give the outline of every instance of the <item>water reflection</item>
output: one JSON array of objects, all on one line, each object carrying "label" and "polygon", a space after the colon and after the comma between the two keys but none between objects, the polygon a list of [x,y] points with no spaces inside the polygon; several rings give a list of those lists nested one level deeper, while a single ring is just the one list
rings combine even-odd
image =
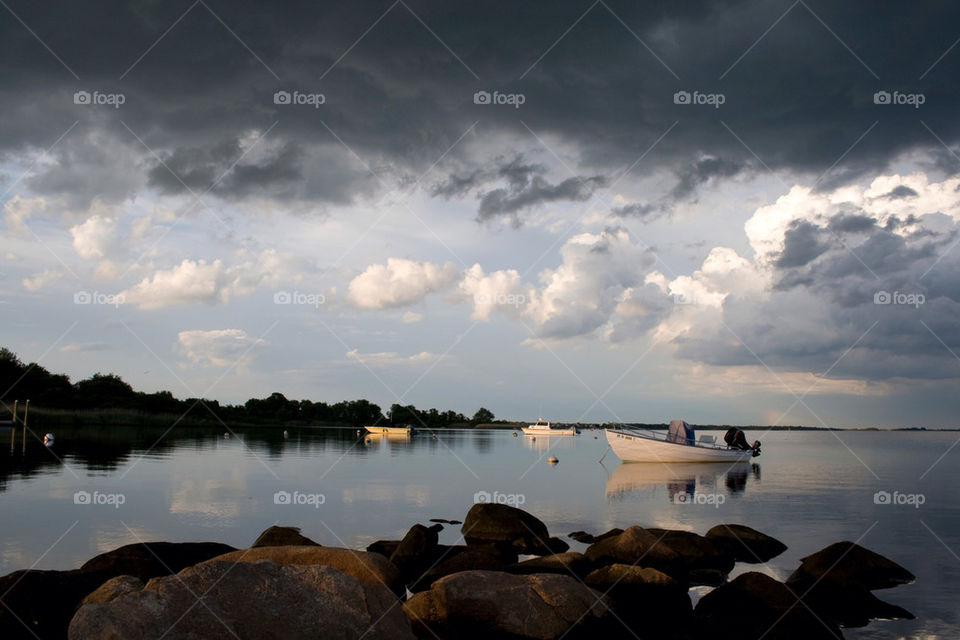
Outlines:
[{"label": "water reflection", "polygon": [[606,498],[616,500],[629,498],[633,494],[644,493],[662,486],[666,486],[670,502],[677,502],[680,495],[692,497],[697,493],[719,493],[721,482],[727,493],[731,495],[743,492],[750,480],[760,481],[760,464],[745,462],[737,462],[732,465],[728,463],[621,463],[609,474],[605,488]]}]

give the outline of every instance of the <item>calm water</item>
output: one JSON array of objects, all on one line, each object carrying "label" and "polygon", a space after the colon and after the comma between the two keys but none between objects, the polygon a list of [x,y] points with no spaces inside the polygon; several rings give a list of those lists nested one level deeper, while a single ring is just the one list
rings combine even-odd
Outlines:
[{"label": "calm water", "polygon": [[[214,540],[245,547],[265,528],[275,523],[301,526],[304,534],[323,544],[361,548],[377,538],[400,538],[412,523],[434,518],[462,519],[479,491],[516,503],[540,517],[557,536],[579,529],[594,532],[636,524],[700,531],[720,522],[743,523],[780,538],[791,548],[766,566],[738,565],[737,571],[758,569],[783,580],[798,564],[799,558],[839,539],[856,541],[899,562],[918,576],[917,583],[876,594],[916,613],[918,621],[878,622],[863,630],[846,630],[849,638],[960,638],[960,516],[958,448],[950,450],[960,433],[780,432],[763,435],[764,453],[755,465],[622,465],[607,449],[602,433],[587,431],[575,438],[514,438],[511,431],[444,431],[397,440],[377,438],[368,443],[346,429],[307,429],[246,431],[229,438],[211,430],[181,430],[156,442],[163,432],[137,429],[87,429],[75,432],[61,431],[50,451],[37,443],[9,446],[9,432],[0,432],[0,574],[24,567],[72,569],[94,554],[128,543],[151,540],[191,541]],[[922,506],[875,504],[876,491],[922,494]],[[440,535],[447,544],[459,541],[459,527],[449,527]],[[76,504],[76,492],[86,492],[96,504]],[[276,503],[276,492],[288,492],[291,504]],[[560,458],[557,466],[547,464],[548,454]]]}]

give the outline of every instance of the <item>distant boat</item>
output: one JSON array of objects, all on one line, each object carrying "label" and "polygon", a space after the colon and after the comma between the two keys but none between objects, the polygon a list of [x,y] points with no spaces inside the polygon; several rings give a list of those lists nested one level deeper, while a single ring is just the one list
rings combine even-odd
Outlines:
[{"label": "distant boat", "polygon": [[718,444],[713,435],[703,435],[698,442],[695,438],[694,428],[683,420],[672,420],[666,433],[634,429],[605,429],[606,437],[613,452],[625,462],[730,462],[750,460],[760,450],[734,448]]},{"label": "distant boat", "polygon": [[408,435],[412,432],[412,427],[408,426],[399,427],[393,426],[365,426],[364,429],[372,434]]},{"label": "distant boat", "polygon": [[541,419],[538,419],[537,423],[520,428],[525,435],[530,435],[535,436],[539,435],[548,436],[572,436],[576,435],[577,431],[575,427],[563,428],[552,428],[550,421],[545,422]]}]

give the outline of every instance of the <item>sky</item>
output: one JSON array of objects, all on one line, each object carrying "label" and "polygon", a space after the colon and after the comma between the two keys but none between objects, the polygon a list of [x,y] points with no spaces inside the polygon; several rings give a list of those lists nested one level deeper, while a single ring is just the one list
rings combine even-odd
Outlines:
[{"label": "sky", "polygon": [[114,371],[138,389],[237,402],[274,393],[329,402],[364,397],[386,407],[396,402],[473,413],[483,405],[502,418],[597,422],[668,422],[859,427],[957,427],[960,370],[960,125],[956,117],[960,63],[960,9],[941,2],[496,2],[255,3],[202,0],[55,4],[5,0],[0,11],[0,307],[4,347],[74,379]]}]

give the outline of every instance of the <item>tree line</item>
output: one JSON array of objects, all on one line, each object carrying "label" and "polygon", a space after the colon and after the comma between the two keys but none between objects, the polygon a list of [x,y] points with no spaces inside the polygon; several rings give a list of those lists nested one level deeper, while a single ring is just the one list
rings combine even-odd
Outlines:
[{"label": "tree line", "polygon": [[224,422],[238,424],[336,424],[356,426],[379,424],[407,424],[417,427],[440,428],[455,425],[473,425],[494,421],[494,414],[485,408],[478,410],[472,418],[451,410],[443,411],[434,408],[421,410],[412,405],[393,404],[385,414],[377,404],[364,399],[349,400],[332,403],[289,399],[277,391],[264,398],[252,398],[241,404],[221,404],[217,400],[192,398],[178,399],[169,390],[148,393],[135,390],[118,375],[99,373],[73,383],[67,375],[52,373],[37,363],[23,363],[15,353],[6,348],[0,348],[0,389],[6,390],[0,400],[6,407],[11,407],[15,398],[30,399],[32,408],[71,411],[98,410],[116,410],[140,412],[145,414],[191,416],[190,422]]}]

